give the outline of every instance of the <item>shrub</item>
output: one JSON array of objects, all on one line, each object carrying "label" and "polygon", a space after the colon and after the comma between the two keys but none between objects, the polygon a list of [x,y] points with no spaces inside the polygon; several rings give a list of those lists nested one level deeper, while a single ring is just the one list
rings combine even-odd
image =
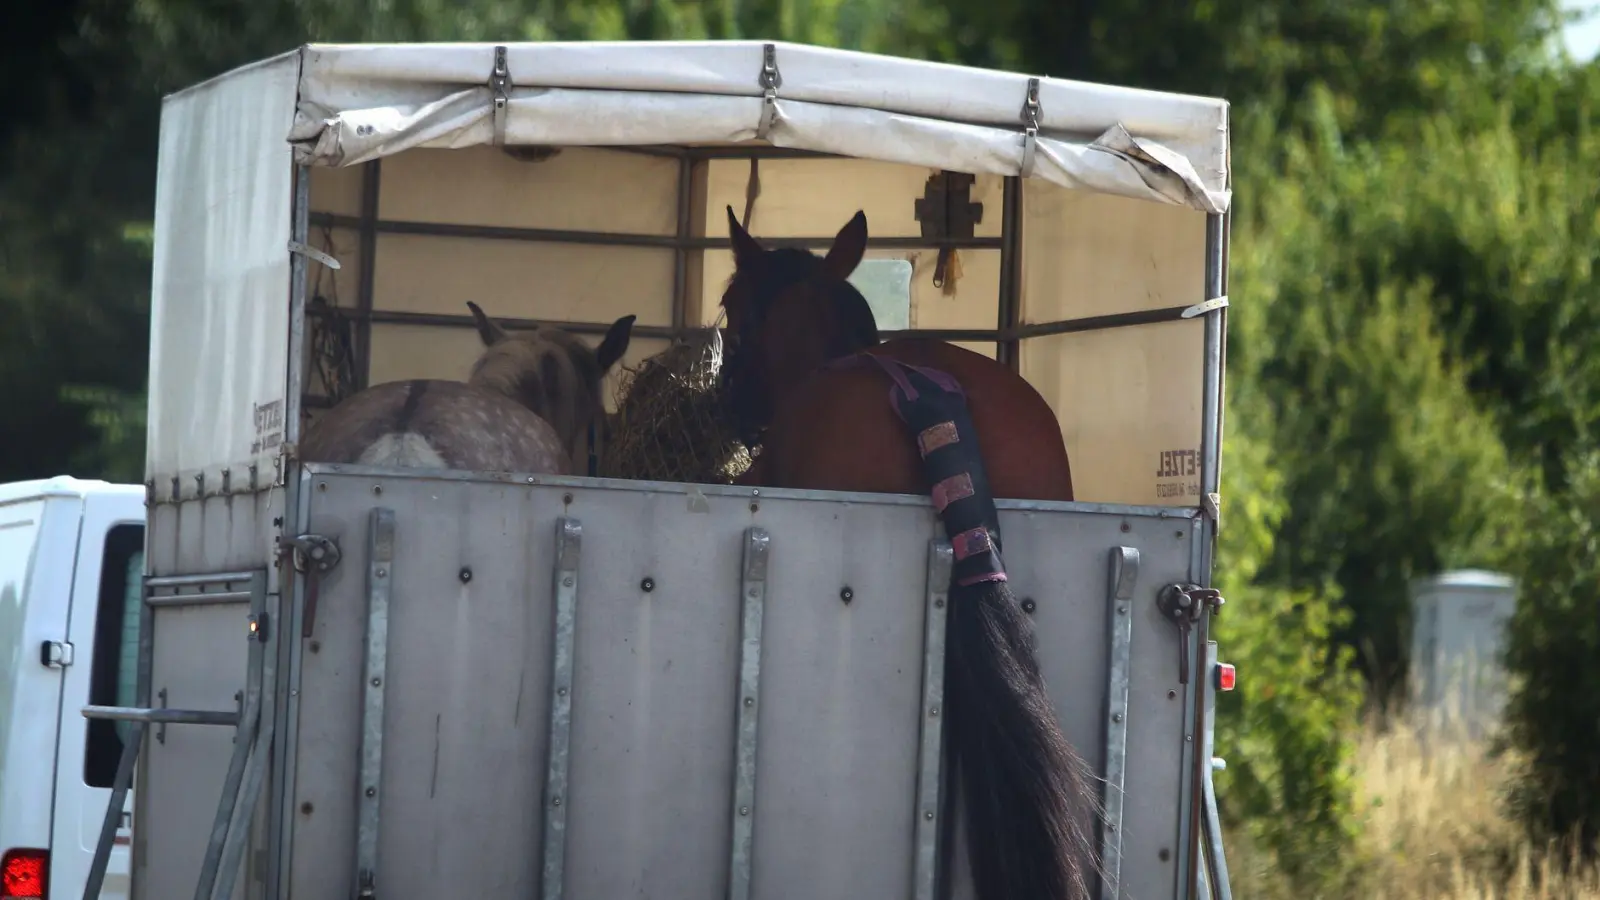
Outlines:
[{"label": "shrub", "polygon": [[1513,676],[1507,710],[1505,738],[1516,747],[1521,763],[1513,798],[1518,812],[1537,838],[1574,841],[1574,849],[1592,854],[1600,837],[1600,454],[1589,452],[1566,463],[1566,490],[1556,496],[1539,489],[1523,491],[1520,506],[1527,511],[1506,565],[1519,578],[1518,606],[1510,627],[1506,662]]}]

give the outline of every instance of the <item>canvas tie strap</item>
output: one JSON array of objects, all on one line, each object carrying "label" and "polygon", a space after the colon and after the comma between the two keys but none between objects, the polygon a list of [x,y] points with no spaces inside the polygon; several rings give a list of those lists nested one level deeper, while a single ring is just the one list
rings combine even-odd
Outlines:
[{"label": "canvas tie strap", "polygon": [[761,140],[767,140],[778,115],[777,103],[778,91],[782,84],[782,77],[777,65],[775,44],[763,44],[763,60],[758,82],[763,92],[763,105],[760,119],[758,123],[756,137]]},{"label": "canvas tie strap", "polygon": [[1025,179],[1033,176],[1037,146],[1037,137],[1041,122],[1041,106],[1039,98],[1040,82],[1038,78],[1029,78],[1026,96],[1021,112],[1021,120],[1024,127],[1023,138],[1023,151],[1019,174]]},{"label": "canvas tie strap", "polygon": [[510,91],[513,85],[507,62],[507,48],[503,46],[495,46],[493,66],[487,84],[492,96],[492,144],[497,147],[505,145],[506,127]]}]

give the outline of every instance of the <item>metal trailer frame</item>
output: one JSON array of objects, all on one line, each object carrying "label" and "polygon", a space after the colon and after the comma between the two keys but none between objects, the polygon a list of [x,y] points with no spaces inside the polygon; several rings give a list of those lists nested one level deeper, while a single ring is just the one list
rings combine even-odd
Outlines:
[{"label": "metal trailer frame", "polygon": [[[318,577],[339,564],[339,545],[309,531],[314,474],[323,469],[289,458],[272,485],[250,484],[250,492],[277,494],[281,553],[263,569],[147,578],[141,626],[139,707],[85,707],[84,716],[134,721],[137,727],[119,768],[110,808],[119,809],[141,748],[171,725],[234,725],[236,741],[195,898],[230,897],[271,753],[273,793],[280,801],[266,810],[267,850],[266,897],[281,897],[290,871],[283,841],[293,820],[293,755],[298,739],[298,687],[303,641],[277,641],[314,601]],[[1225,356],[1229,215],[1208,215],[1202,304],[1029,325],[1019,323],[1021,181],[1005,178],[1001,238],[873,238],[870,248],[987,248],[1002,252],[999,316],[994,329],[925,329],[884,334],[996,343],[998,358],[1016,369],[1018,344],[1025,338],[1204,317],[1199,508],[1129,507],[1110,504],[1056,504],[1061,510],[1188,521],[1192,529],[1187,582],[1167,585],[1163,614],[1177,625],[1194,664],[1184,689],[1183,770],[1193,789],[1183,792],[1176,854],[1177,900],[1230,897],[1211,775],[1215,657],[1207,622],[1220,601],[1210,589],[1219,513],[1220,456]],[[676,251],[671,327],[636,327],[641,336],[679,339],[692,329],[685,320],[687,253],[693,249],[730,247],[728,239],[690,237],[688,196],[693,165],[700,160],[817,157],[781,149],[636,147],[627,150],[680,159],[678,233],[671,237],[385,221],[377,203],[382,163],[364,163],[361,213],[357,218],[310,212],[308,167],[296,166],[293,206],[288,381],[285,445],[298,444],[302,407],[324,405],[327,399],[305,395],[302,372],[308,337],[307,259],[322,255],[307,248],[312,226],[355,228],[362,247],[357,308],[348,315],[355,321],[356,389],[366,386],[373,321],[470,327],[471,317],[375,311],[372,298],[377,234],[400,233],[510,240],[668,247]],[[236,711],[170,709],[150,702],[154,614],[168,605],[249,602],[247,684]],[[941,827],[947,773],[939,771],[941,732],[931,718],[922,737],[917,793],[927,812],[917,823],[914,897],[921,900],[948,894],[948,878],[936,869],[952,835]],[[1121,757],[1126,750],[1127,625],[1113,629],[1105,744],[1108,807],[1120,815]],[[746,547],[743,687],[758,687],[760,621],[766,536],[752,528]],[[948,550],[930,546],[924,701],[937,703],[942,657],[939,575],[948,565]],[[393,517],[374,511],[371,525],[368,602],[374,623],[385,616],[386,552],[392,553]],[[554,577],[557,609],[571,613],[582,526],[565,519]],[[381,627],[369,631],[364,722],[382,722],[384,647]],[[542,881],[551,897],[564,880],[559,838],[564,815],[554,803],[548,810]],[[1112,602],[1131,600],[1140,562],[1137,549],[1117,547],[1111,562]],[[729,861],[734,897],[749,896],[749,834],[741,829]],[[359,854],[370,870],[379,818],[376,792],[362,806]],[[907,498],[774,490],[772,496],[850,503],[898,504]],[[103,874],[117,817],[109,812],[85,896],[94,897]],[[1101,838],[1110,878],[1101,897],[1115,897],[1120,840],[1111,827]],[[368,774],[381,770],[381,724],[364,732],[361,758]],[[184,507],[231,499],[226,483],[222,495],[162,499],[150,484],[150,505]],[[525,481],[581,489],[617,487],[594,478],[540,478]],[[427,477],[485,484],[511,477],[498,473],[427,473]],[[557,671],[571,660],[561,641],[571,641],[569,616],[558,611]],[[571,706],[556,704],[551,719],[553,746],[564,740]],[[756,741],[754,716],[741,714],[738,719],[739,746]],[[826,247],[832,237],[771,239],[772,245]],[[754,774],[741,764],[737,806],[745,809]],[[566,772],[552,763],[546,784],[558,802]],[[193,600],[161,601],[161,594],[199,585]],[[550,322],[581,333],[602,331],[603,325]],[[545,320],[507,320],[508,327],[543,325]],[[1039,505],[1005,502],[1002,509],[1025,510]],[[684,487],[636,483],[636,490]],[[370,472],[368,476],[407,477],[401,472]],[[708,495],[725,489],[698,485]]]}]

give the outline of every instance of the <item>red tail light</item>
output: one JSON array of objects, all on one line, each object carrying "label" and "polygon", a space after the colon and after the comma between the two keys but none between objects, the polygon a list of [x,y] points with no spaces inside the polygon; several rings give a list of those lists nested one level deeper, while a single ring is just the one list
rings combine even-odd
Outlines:
[{"label": "red tail light", "polygon": [[1218,663],[1216,670],[1216,685],[1219,690],[1225,692],[1234,690],[1236,682],[1236,671],[1234,665]]},{"label": "red tail light", "polygon": [[7,851],[0,860],[0,900],[47,900],[48,851],[40,849],[13,849]]}]

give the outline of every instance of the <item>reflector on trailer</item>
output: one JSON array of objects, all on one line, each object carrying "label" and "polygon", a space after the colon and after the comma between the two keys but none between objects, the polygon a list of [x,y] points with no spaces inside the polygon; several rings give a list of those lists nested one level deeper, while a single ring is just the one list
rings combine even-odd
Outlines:
[{"label": "reflector on trailer", "polygon": [[20,848],[6,851],[0,865],[0,900],[45,900],[47,896],[45,886],[49,851],[38,849]]},{"label": "reflector on trailer", "polygon": [[1236,672],[1234,665],[1219,663],[1216,667],[1216,686],[1219,691],[1231,691],[1235,688]]}]

